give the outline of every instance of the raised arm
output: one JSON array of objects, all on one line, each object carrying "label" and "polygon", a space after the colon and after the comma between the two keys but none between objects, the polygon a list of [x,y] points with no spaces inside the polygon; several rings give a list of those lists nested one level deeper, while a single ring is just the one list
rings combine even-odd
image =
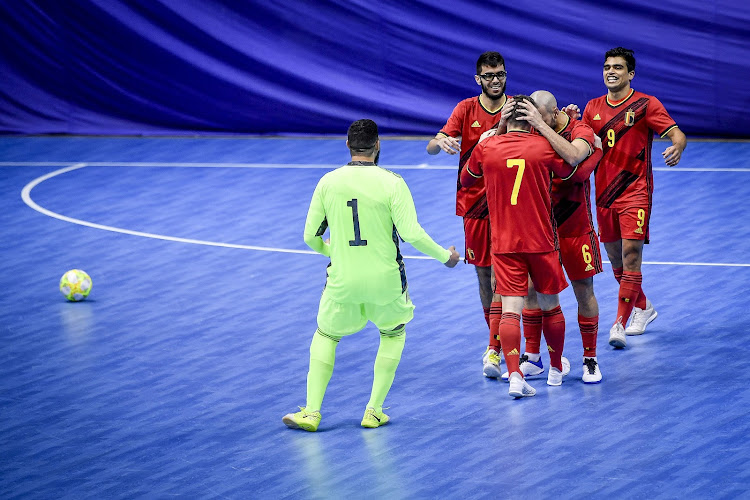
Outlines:
[{"label": "raised arm", "polygon": [[440,131],[434,138],[430,140],[427,146],[427,152],[431,155],[436,155],[442,150],[449,154],[454,155],[460,152],[460,142],[461,138],[460,136],[455,138],[447,135]]},{"label": "raised arm", "polygon": [[526,114],[520,118],[526,121],[544,137],[548,140],[554,149],[563,159],[567,163],[572,166],[576,166],[590,155],[592,151],[589,143],[584,140],[577,139],[572,142],[569,142],[561,136],[544,121],[538,109],[530,103],[524,101],[518,104],[518,108],[522,110]]}]

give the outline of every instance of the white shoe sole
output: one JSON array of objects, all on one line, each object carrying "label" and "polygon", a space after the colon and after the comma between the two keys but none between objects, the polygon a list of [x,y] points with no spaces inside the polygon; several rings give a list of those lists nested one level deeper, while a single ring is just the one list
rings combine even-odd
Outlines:
[{"label": "white shoe sole", "polygon": [[485,365],[483,369],[483,375],[488,378],[498,379],[501,375],[501,371],[500,368],[493,365]]}]

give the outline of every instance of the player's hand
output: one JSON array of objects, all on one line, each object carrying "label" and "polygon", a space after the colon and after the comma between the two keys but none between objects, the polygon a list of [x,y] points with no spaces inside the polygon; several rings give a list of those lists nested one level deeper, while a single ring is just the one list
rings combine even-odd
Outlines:
[{"label": "player's hand", "polygon": [[490,129],[481,134],[480,138],[478,142],[481,142],[489,137],[496,135],[498,131],[497,128],[492,128]]},{"label": "player's hand", "polygon": [[506,101],[501,110],[501,116],[497,126],[495,127],[498,129],[504,129],[510,116],[512,113],[515,102],[513,98],[509,97]]},{"label": "player's hand", "polygon": [[457,251],[456,252],[455,246],[451,246],[447,249],[451,252],[450,258],[445,262],[444,265],[450,268],[451,268],[455,267],[460,260],[460,256]]},{"label": "player's hand", "polygon": [[520,101],[517,107],[522,114],[519,119],[527,122],[533,127],[538,130],[541,127],[545,125],[545,123],[538,109],[534,105],[527,101]]},{"label": "player's hand", "polygon": [[665,160],[665,162],[668,166],[672,167],[678,164],[681,158],[682,150],[676,146],[673,145],[665,149],[665,150],[662,154]]},{"label": "player's hand", "polygon": [[459,136],[455,138],[448,136],[444,136],[438,140],[438,144],[441,149],[445,152],[449,154],[454,155],[461,151],[460,143],[461,137]]},{"label": "player's hand", "polygon": [[571,118],[575,120],[579,120],[581,117],[581,112],[579,107],[575,104],[570,104],[561,110],[565,113]]}]

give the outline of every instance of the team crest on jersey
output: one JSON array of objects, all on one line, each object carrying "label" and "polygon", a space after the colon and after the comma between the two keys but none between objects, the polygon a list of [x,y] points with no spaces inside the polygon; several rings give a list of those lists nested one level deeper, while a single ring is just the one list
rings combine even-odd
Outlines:
[{"label": "team crest on jersey", "polygon": [[626,126],[632,126],[634,125],[635,117],[635,113],[631,108],[625,113],[625,117],[624,121]]},{"label": "team crest on jersey", "polygon": [[467,254],[470,260],[474,260],[475,258],[475,254],[473,250],[469,248],[467,248]]},{"label": "team crest on jersey", "polygon": [[472,128],[476,128],[481,127],[481,125],[476,119],[471,125]]},{"label": "team crest on jersey", "polygon": [[598,113],[594,116],[593,120],[601,120],[601,118],[599,114]]}]

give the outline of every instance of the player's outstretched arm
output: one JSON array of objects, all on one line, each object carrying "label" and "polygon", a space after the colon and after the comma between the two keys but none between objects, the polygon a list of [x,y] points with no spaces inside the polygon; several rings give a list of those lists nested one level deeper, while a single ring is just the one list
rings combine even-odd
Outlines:
[{"label": "player's outstretched arm", "polygon": [[434,258],[450,267],[454,267],[450,263],[454,258],[455,249],[446,249],[437,244],[424,230],[418,222],[413,199],[406,183],[401,178],[396,185],[391,200],[391,214],[393,222],[401,238],[409,243],[420,252]]},{"label": "player's outstretched arm", "polygon": [[452,268],[456,266],[460,259],[460,255],[458,253],[455,248],[455,246],[451,246],[447,249],[451,252],[450,258],[443,264],[446,266],[450,268]]},{"label": "player's outstretched arm", "polygon": [[434,138],[430,140],[427,146],[427,152],[431,155],[436,155],[442,150],[449,154],[454,155],[460,153],[460,143],[461,137],[456,137],[456,138],[448,136],[442,133],[438,133]]},{"label": "player's outstretched arm", "polygon": [[679,163],[682,154],[687,144],[687,139],[685,135],[678,127],[675,127],[666,134],[672,142],[672,146],[666,148],[662,154],[667,165],[671,167],[675,166]]}]

